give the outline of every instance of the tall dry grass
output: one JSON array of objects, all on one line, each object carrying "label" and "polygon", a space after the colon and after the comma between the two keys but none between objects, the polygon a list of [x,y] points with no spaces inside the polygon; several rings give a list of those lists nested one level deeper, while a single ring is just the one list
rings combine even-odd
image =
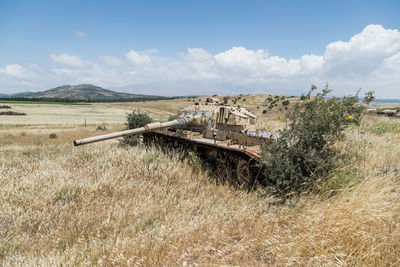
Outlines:
[{"label": "tall dry grass", "polygon": [[307,266],[394,266],[400,264],[400,172],[400,135],[395,132],[376,133],[367,129],[370,123],[386,123],[385,119],[373,117],[366,119],[363,125],[349,129],[346,142],[340,148],[356,155],[352,165],[363,178],[360,183],[344,189],[333,197],[306,195],[293,204],[277,205],[260,191],[250,193],[233,189],[226,185],[218,186],[212,183],[206,174],[192,169],[189,163],[179,161],[177,155],[166,155],[156,149],[139,147],[123,148],[114,143],[103,143],[75,148],[66,139],[59,138],[56,145],[50,142],[38,144],[18,143],[18,139],[0,147],[0,263],[5,266],[48,265],[153,266],[163,265],[170,266],[181,265],[194,266],[217,265],[266,266],[272,265]]}]

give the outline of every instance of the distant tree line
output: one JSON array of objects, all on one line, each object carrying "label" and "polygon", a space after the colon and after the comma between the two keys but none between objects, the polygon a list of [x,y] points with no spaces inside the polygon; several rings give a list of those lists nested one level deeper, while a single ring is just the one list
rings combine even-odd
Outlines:
[{"label": "distant tree line", "polygon": [[68,103],[77,102],[83,102],[83,100],[68,99],[62,98],[38,98],[20,97],[2,97],[0,100],[5,101],[23,101],[42,102],[64,102]]}]

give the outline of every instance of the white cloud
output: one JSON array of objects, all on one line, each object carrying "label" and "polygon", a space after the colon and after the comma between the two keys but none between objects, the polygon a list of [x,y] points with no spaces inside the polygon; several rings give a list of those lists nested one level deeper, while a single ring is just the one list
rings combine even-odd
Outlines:
[{"label": "white cloud", "polygon": [[390,57],[384,59],[383,65],[382,69],[389,74],[391,73],[395,73],[399,74],[398,78],[400,78],[400,52],[397,52],[397,53]]},{"label": "white cloud", "polygon": [[8,64],[10,65],[6,65],[4,69],[0,69],[0,74],[5,74],[12,77],[17,78],[23,79],[26,78],[31,78],[35,76],[32,72],[22,66],[18,64]]},{"label": "white cloud", "polygon": [[120,66],[122,65],[122,61],[119,59],[114,57],[108,56],[104,56],[100,58],[102,59],[101,60],[106,64],[110,66]]},{"label": "white cloud", "polygon": [[380,25],[368,25],[362,32],[354,36],[347,42],[340,41],[329,44],[324,55],[325,62],[324,67],[324,71],[327,75],[336,76],[343,76],[348,78],[367,75],[372,72],[380,68],[386,59],[400,51],[400,34],[397,29],[395,30],[385,29]]},{"label": "white cloud", "polygon": [[152,61],[149,55],[148,55],[144,53],[140,53],[134,50],[130,50],[126,55],[127,60],[131,63],[138,66],[148,66],[152,65]]},{"label": "white cloud", "polygon": [[233,47],[233,48],[224,52],[217,54],[215,57],[219,65],[226,68],[243,68],[245,69],[257,67],[264,61],[268,59],[269,55],[268,51],[263,51],[265,50],[260,49],[256,51],[252,50],[248,50],[243,47]]},{"label": "white cloud", "polygon": [[75,67],[82,67],[84,64],[84,62],[78,57],[74,55],[62,54],[58,55],[50,54],[50,58],[55,62],[70,66]]},{"label": "white cloud", "polygon": [[190,77],[199,77],[203,78],[208,77],[214,79],[219,79],[225,82],[245,83],[270,81],[272,79],[277,79],[302,75],[304,76],[318,74],[323,64],[323,56],[307,55],[303,56],[299,59],[287,59],[276,56],[271,56],[269,52],[261,49],[257,50],[249,50],[243,47],[233,47],[232,49],[213,55],[201,48],[188,48],[187,53],[182,56],[185,61],[176,63],[182,69],[191,70]]},{"label": "white cloud", "polygon": [[0,69],[1,79],[2,84],[12,83],[4,77],[23,78],[28,82],[39,84],[48,81],[54,84],[91,82],[110,89],[123,88],[142,88],[141,93],[168,94],[168,95],[183,94],[225,93],[227,94],[253,92],[257,93],[274,91],[289,94],[299,94],[312,84],[324,86],[327,81],[337,94],[346,94],[356,90],[360,87],[367,89],[374,89],[379,97],[400,97],[400,34],[398,30],[386,29],[379,25],[368,25],[365,29],[348,40],[334,42],[326,46],[325,52],[321,55],[315,55],[309,54],[293,59],[272,55],[265,49],[253,50],[242,47],[235,47],[219,53],[213,54],[202,48],[189,48],[177,58],[164,58],[158,55],[158,51],[154,49],[143,51],[130,50],[124,55],[129,65],[117,58],[107,56],[101,57],[98,63],[84,61],[77,56],[65,54],[55,55],[51,53],[50,58],[55,62],[65,65],[47,71],[37,66],[12,64]]}]

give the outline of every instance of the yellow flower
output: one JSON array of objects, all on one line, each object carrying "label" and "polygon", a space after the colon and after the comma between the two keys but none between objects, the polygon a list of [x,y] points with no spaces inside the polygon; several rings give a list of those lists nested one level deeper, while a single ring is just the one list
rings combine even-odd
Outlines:
[{"label": "yellow flower", "polygon": [[347,116],[346,114],[346,118],[349,120],[352,120],[353,118],[353,116],[349,114]]}]

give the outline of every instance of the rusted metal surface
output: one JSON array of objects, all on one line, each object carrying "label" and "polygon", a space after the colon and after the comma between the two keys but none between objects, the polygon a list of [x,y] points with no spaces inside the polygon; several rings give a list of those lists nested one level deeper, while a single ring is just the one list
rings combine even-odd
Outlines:
[{"label": "rusted metal surface", "polygon": [[221,180],[227,179],[239,185],[247,184],[251,185],[260,180],[262,173],[260,165],[261,157],[261,147],[270,143],[279,136],[274,133],[253,130],[248,127],[254,125],[256,120],[256,116],[248,110],[243,108],[226,105],[226,101],[220,102],[214,99],[207,99],[205,103],[189,106],[181,110],[176,120],[165,122],[156,122],[145,125],[143,127],[74,141],[74,145],[81,145],[133,134],[143,134],[143,139],[146,144],[152,144],[161,146],[168,149],[178,149],[185,154],[192,151],[198,154],[205,165],[209,167],[219,177],[226,177]]},{"label": "rusted metal surface", "polygon": [[[211,147],[218,148],[222,148],[231,151],[235,151],[246,154],[250,157],[259,162],[261,158],[260,154],[261,150],[261,146],[259,145],[252,146],[248,146],[244,144],[230,144],[231,139],[223,141],[216,140],[215,144],[213,139],[205,138],[190,138],[176,135],[174,132],[170,132],[161,130],[156,130],[152,131],[159,134],[168,136],[173,137],[180,141],[184,140],[192,142],[199,144],[203,144]],[[270,139],[266,139],[263,143],[270,143],[271,141]],[[250,135],[249,138],[253,138]]]},{"label": "rusted metal surface", "polygon": [[167,150],[179,151],[185,158],[189,152],[193,152],[197,154],[211,174],[215,176],[219,182],[227,181],[238,186],[244,186],[249,187],[253,186],[257,183],[261,183],[263,179],[263,174],[261,165],[259,164],[260,160],[259,150],[256,151],[245,148],[239,148],[239,145],[231,146],[215,144],[207,140],[197,139],[195,140],[184,137],[180,137],[170,133],[161,131],[154,131],[143,134],[144,143],[148,145],[155,145],[163,148]]}]

